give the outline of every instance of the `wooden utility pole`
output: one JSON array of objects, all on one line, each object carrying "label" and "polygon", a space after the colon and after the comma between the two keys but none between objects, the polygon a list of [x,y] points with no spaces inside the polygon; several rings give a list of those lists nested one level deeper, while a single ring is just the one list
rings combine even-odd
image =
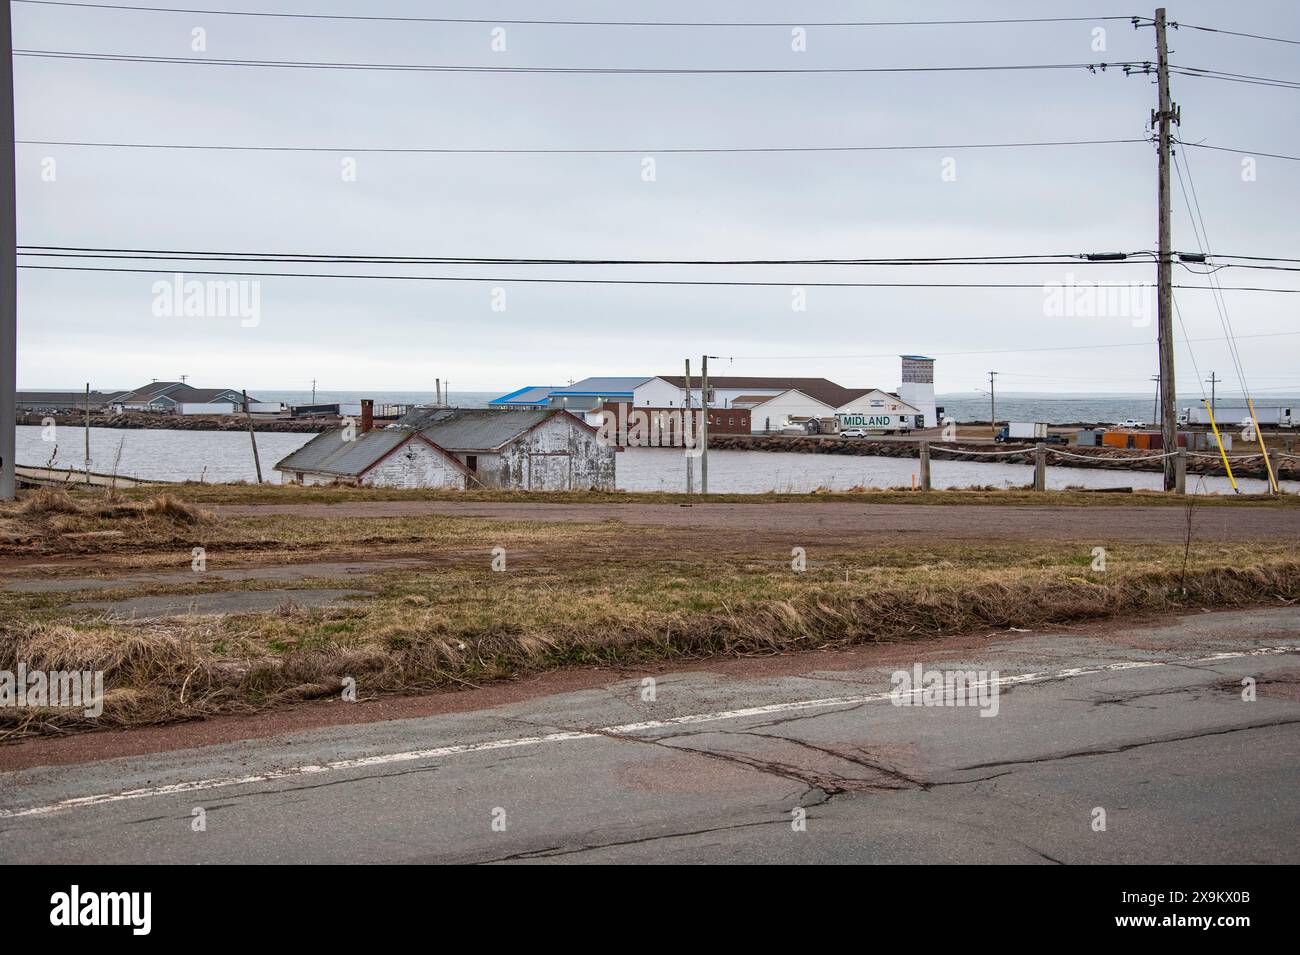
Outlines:
[{"label": "wooden utility pole", "polygon": [[12,44],[10,3],[2,3],[0,7],[0,47],[4,51],[0,68],[0,130],[4,130],[3,147],[0,151],[0,500],[13,500],[16,492],[15,457],[16,433],[16,323],[17,305],[16,218]]},{"label": "wooden utility pole", "polygon": [[996,421],[996,409],[994,380],[997,372],[989,371],[991,409],[990,413],[991,419],[991,430],[996,434],[997,430]]},{"label": "wooden utility pole", "polygon": [[256,442],[251,416],[248,398],[246,392],[242,390],[243,406],[248,432],[250,437],[258,484],[263,483],[259,454]]},{"label": "wooden utility pole", "polygon": [[[1154,27],[1156,36],[1159,109],[1153,113],[1153,123],[1158,127],[1158,330],[1162,448],[1167,455],[1177,448],[1177,427],[1173,335],[1173,322],[1170,164],[1171,160],[1171,124],[1179,121],[1176,107],[1171,103],[1169,82],[1165,8],[1158,8],[1155,13]],[[1164,490],[1173,492],[1177,486],[1176,462],[1172,455],[1163,458]]]},{"label": "wooden utility pole", "polygon": [[707,368],[708,356],[704,354],[702,358],[701,373],[701,423],[700,433],[701,447],[701,493],[707,495],[708,491],[708,427],[709,405]]},{"label": "wooden utility pole", "polygon": [[683,425],[681,429],[686,467],[686,491],[688,495],[694,493],[694,487],[693,462],[691,453],[692,449],[686,443],[686,434],[696,435],[696,430],[691,419],[691,403],[690,399],[691,387],[691,371],[689,357],[685,361],[685,396],[683,416]]},{"label": "wooden utility pole", "polygon": [[1212,414],[1217,411],[1216,398],[1216,388],[1217,382],[1223,380],[1217,378],[1216,373],[1212,371],[1211,377],[1205,381],[1211,384],[1211,393],[1210,406]]},{"label": "wooden utility pole", "polygon": [[85,386],[84,429],[84,456],[86,479],[87,484],[91,484],[90,469],[90,439],[91,417],[90,392],[90,385],[88,381]]}]

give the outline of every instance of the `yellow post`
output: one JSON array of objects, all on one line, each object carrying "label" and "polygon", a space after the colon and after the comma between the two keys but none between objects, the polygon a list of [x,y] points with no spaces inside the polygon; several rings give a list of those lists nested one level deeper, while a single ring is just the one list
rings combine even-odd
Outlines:
[{"label": "yellow post", "polygon": [[1262,453],[1266,468],[1271,493],[1278,493],[1279,487],[1274,474],[1261,430],[1259,427],[1252,399],[1247,395],[1247,400],[1255,433]]},{"label": "yellow post", "polygon": [[1211,407],[1204,399],[1202,399],[1210,419],[1211,425],[1221,457],[1234,492],[1239,494],[1239,489],[1234,477],[1229,460],[1224,449],[1220,434],[1215,421]]}]

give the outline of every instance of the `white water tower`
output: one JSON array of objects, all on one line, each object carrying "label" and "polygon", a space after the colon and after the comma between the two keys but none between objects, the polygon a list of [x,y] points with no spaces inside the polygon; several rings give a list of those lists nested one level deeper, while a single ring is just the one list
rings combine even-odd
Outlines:
[{"label": "white water tower", "polygon": [[925,356],[913,355],[902,355],[901,383],[898,394],[901,399],[919,410],[924,418],[923,426],[928,428],[938,426],[934,387],[934,359]]}]

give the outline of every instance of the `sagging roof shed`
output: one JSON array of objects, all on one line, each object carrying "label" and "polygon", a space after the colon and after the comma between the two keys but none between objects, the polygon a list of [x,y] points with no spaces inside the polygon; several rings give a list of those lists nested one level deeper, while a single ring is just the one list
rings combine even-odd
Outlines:
[{"label": "sagging roof shed", "polygon": [[410,440],[419,439],[435,447],[432,442],[422,438],[415,429],[393,427],[368,431],[357,435],[353,440],[344,441],[344,429],[337,429],[319,434],[275,465],[276,470],[308,472],[333,475],[340,477],[359,477]]},{"label": "sagging roof shed", "polygon": [[454,455],[458,453],[480,454],[498,451],[552,417],[564,416],[594,434],[595,430],[575,416],[559,409],[502,411],[490,409],[415,408],[401,417],[394,425],[357,434],[351,441],[344,441],[344,429],[337,429],[319,434],[275,465],[275,470],[332,475],[337,477],[358,478],[411,440],[420,440],[454,463],[466,473],[471,473]]},{"label": "sagging roof shed", "polygon": [[556,414],[568,414],[558,409],[530,410],[516,410],[506,414],[490,409],[465,409],[415,408],[396,421],[396,426],[417,430],[441,448],[454,452],[481,452],[498,450]]}]

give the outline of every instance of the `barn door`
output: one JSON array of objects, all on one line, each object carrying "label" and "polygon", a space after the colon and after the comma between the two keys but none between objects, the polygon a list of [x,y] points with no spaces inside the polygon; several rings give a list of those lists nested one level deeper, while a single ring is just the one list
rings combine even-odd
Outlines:
[{"label": "barn door", "polygon": [[543,491],[571,490],[571,458],[568,452],[549,452],[547,453],[529,453],[528,489]]}]

